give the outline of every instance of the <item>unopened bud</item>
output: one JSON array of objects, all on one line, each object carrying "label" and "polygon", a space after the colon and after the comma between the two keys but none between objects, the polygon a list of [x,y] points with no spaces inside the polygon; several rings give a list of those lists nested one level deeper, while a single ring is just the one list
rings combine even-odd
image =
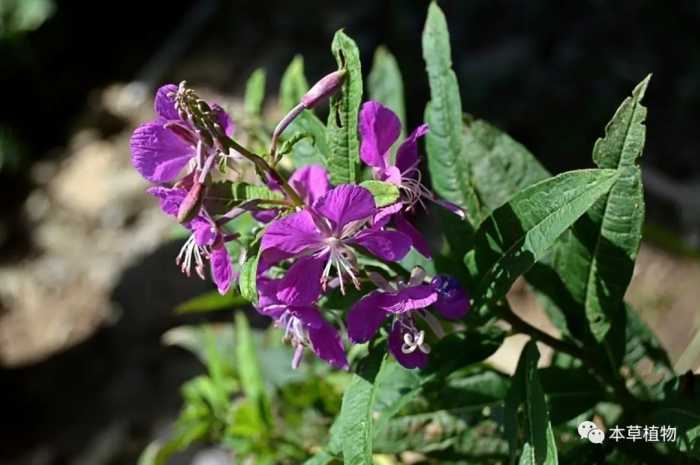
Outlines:
[{"label": "unopened bud", "polygon": [[184,224],[190,221],[198,214],[204,199],[204,184],[197,182],[195,182],[190,189],[179,207],[177,214],[177,221]]},{"label": "unopened bud", "polygon": [[320,80],[302,97],[301,102],[305,109],[309,109],[314,107],[318,104],[337,92],[341,87],[348,71],[341,69],[327,75]]}]

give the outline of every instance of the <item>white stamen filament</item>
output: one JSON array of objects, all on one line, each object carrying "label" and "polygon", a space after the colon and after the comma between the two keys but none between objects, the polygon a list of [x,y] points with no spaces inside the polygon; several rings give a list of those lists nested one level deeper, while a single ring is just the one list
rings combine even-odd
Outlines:
[{"label": "white stamen filament", "polygon": [[189,277],[193,259],[194,256],[195,270],[198,276],[202,279],[204,279],[204,257],[209,256],[206,250],[197,245],[194,235],[191,235],[182,247],[176,258],[176,265],[180,266],[182,272]]}]

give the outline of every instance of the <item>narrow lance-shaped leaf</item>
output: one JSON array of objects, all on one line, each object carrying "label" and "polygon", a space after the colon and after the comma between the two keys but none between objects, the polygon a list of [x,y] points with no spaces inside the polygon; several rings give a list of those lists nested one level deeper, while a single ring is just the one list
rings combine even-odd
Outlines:
[{"label": "narrow lance-shaped leaf", "polygon": [[342,445],[342,454],[345,465],[372,465],[373,437],[373,420],[372,415],[377,386],[374,380],[380,376],[387,359],[384,355],[379,367],[372,370],[374,375],[363,375],[355,374],[352,379],[344,394],[340,413],[337,421]]},{"label": "narrow lance-shaped leaf", "polygon": [[302,55],[296,55],[290,63],[283,74],[280,85],[280,92],[279,105],[281,110],[286,113],[299,103],[303,95],[310,89],[306,78],[304,74],[304,63]]},{"label": "narrow lance-shaped leaf", "polygon": [[396,59],[386,47],[381,46],[375,51],[373,65],[370,73],[368,77],[368,87],[370,99],[378,101],[396,113],[402,124],[401,140],[405,134],[406,124],[404,90],[403,82],[400,70]]},{"label": "narrow lance-shaped leaf", "polygon": [[425,139],[428,156],[428,165],[434,189],[440,196],[466,209],[471,218],[477,218],[479,212],[478,201],[472,184],[469,160],[463,156],[463,119],[461,101],[457,79],[452,67],[449,34],[444,14],[435,2],[430,5],[422,39],[424,58],[430,86],[431,99],[425,110],[425,119],[431,128]]},{"label": "narrow lance-shaped leaf", "polygon": [[259,257],[258,251],[256,251],[254,255],[248,258],[243,265],[239,277],[239,285],[241,296],[252,303],[257,303],[258,299],[257,284],[257,272]]},{"label": "narrow lance-shaped leaf", "polygon": [[359,51],[354,41],[340,29],[335,35],[332,44],[332,52],[335,57],[339,68],[344,68],[347,72],[346,78],[340,91],[330,99],[330,108],[327,125],[327,138],[329,145],[326,163],[333,184],[355,183],[359,176],[359,159],[358,115],[362,97],[363,87]]},{"label": "narrow lance-shaped leaf", "polygon": [[[541,355],[534,340],[530,340],[525,346],[521,354],[511,387],[506,398],[504,423],[506,437],[508,438],[511,457],[516,453],[518,446],[519,431],[524,430],[526,441],[523,445],[519,463],[537,465],[554,465],[558,464],[558,458],[555,440],[550,420],[544,391],[538,375],[537,364]],[[518,413],[520,405],[524,405],[524,421],[519,421]]]},{"label": "narrow lance-shaped leaf", "polygon": [[543,258],[561,234],[589,209],[598,199],[608,191],[617,178],[615,170],[592,169],[567,172],[540,182],[520,191],[509,202],[497,209],[482,224],[476,234],[474,250],[465,257],[466,264],[477,281],[475,299],[477,308],[503,297],[517,277],[529,269],[534,263]]},{"label": "narrow lance-shaped leaf", "polygon": [[246,85],[244,100],[244,106],[246,114],[259,116],[261,112],[265,93],[266,74],[264,69],[256,69],[249,78]]},{"label": "narrow lance-shaped leaf", "polygon": [[254,405],[261,420],[270,428],[272,424],[269,401],[261,373],[253,336],[247,319],[244,313],[237,312],[235,318],[235,326],[236,332],[235,345],[235,353],[237,364],[237,368],[242,388],[247,399]]},{"label": "narrow lance-shaped leaf", "polygon": [[606,338],[615,316],[625,312],[623,298],[632,276],[634,264],[640,246],[644,214],[644,204],[641,175],[638,163],[644,145],[646,129],[644,123],[647,111],[641,102],[649,81],[648,77],[634,89],[633,94],[622,103],[606,128],[604,137],[597,140],[593,149],[593,160],[601,168],[612,168],[620,170],[620,176],[607,195],[603,198],[574,226],[572,235],[557,265],[561,275],[566,275],[567,286],[575,300],[583,304],[592,334],[599,343]]}]

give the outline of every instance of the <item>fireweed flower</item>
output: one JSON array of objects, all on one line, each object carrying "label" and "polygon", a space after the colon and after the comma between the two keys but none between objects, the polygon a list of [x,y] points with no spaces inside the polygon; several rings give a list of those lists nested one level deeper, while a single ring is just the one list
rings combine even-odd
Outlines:
[{"label": "fireweed flower", "polygon": [[[192,266],[200,278],[204,279],[204,264],[207,259],[210,263],[211,276],[220,294],[226,294],[237,275],[232,268],[231,259],[225,246],[225,242],[234,238],[225,236],[204,208],[200,209],[198,214],[183,225],[192,233],[181,249],[176,259],[176,263],[186,275],[190,276]],[[148,193],[158,198],[163,212],[175,217],[187,195],[187,190],[176,187],[172,188],[157,186],[148,189]]]},{"label": "fireweed flower", "polygon": [[[297,270],[310,280],[319,281],[326,287],[332,267],[336,269],[341,292],[345,293],[344,278],[349,278],[355,286],[359,288],[355,247],[361,247],[380,259],[391,261],[401,260],[409,250],[411,242],[408,236],[398,231],[386,230],[369,224],[377,210],[371,193],[362,187],[351,185],[340,185],[320,196],[311,206],[271,223],[264,234],[261,243],[261,259],[264,269],[283,260],[296,257],[309,256],[312,260],[303,261],[309,269],[301,268]],[[319,193],[319,183],[312,175],[307,182],[308,191]]]},{"label": "fireweed flower", "polygon": [[389,351],[400,364],[407,368],[421,368],[427,366],[430,347],[426,341],[425,331],[416,325],[416,319],[423,320],[440,339],[444,334],[442,327],[437,319],[426,309],[432,304],[443,318],[454,320],[460,318],[469,310],[469,301],[454,279],[442,276],[437,277],[429,284],[425,283],[425,272],[417,267],[412,273],[409,281],[388,282],[378,274],[370,275],[379,289],[370,293],[354,304],[347,316],[348,335],[353,343],[361,343],[370,340],[376,333],[387,318],[392,318],[388,341]]},{"label": "fireweed flower", "polygon": [[[141,125],[134,132],[130,141],[133,167],[146,179],[155,183],[173,182],[187,166],[190,173],[195,170],[206,172],[211,167],[218,152],[207,139],[202,137],[201,131],[194,127],[182,108],[178,108],[176,102],[177,94],[183,90],[174,84],[167,84],[158,89],[154,102],[156,117],[153,121]],[[222,129],[226,135],[231,136],[235,127],[230,118],[220,106],[214,104],[211,108],[213,118]]]},{"label": "fireweed flower", "polygon": [[284,332],[284,339],[292,344],[294,351],[292,367],[296,369],[300,365],[305,347],[309,348],[320,358],[339,369],[348,369],[348,364],[340,336],[335,328],[322,317],[315,304],[321,293],[320,281],[310,280],[305,273],[320,272],[321,262],[305,256],[292,265],[284,278],[275,280],[264,278],[258,280],[259,301],[256,307],[259,313],[271,317]]},{"label": "fireweed flower", "polygon": [[420,125],[404,140],[397,150],[395,161],[392,165],[390,150],[398,138],[401,131],[401,124],[397,115],[377,101],[369,101],[363,104],[359,116],[359,131],[361,138],[361,160],[372,168],[375,179],[395,184],[401,192],[401,204],[386,207],[379,216],[387,222],[392,218],[396,228],[411,237],[413,246],[424,256],[430,257],[430,253],[425,239],[406,219],[402,212],[413,209],[418,202],[425,207],[423,199],[432,201],[463,217],[463,211],[455,205],[439,199],[421,182],[422,176],[419,169],[418,140],[428,132],[429,128],[427,124]]}]

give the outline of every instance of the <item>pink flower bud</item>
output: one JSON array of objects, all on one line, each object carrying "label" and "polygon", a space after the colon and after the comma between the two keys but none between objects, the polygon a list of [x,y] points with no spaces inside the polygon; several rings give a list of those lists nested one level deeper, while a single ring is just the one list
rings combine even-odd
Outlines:
[{"label": "pink flower bud", "polygon": [[204,184],[197,182],[195,182],[190,189],[179,207],[177,214],[177,221],[180,223],[186,223],[192,220],[198,213],[204,198]]},{"label": "pink flower bud", "polygon": [[301,102],[304,108],[308,109],[312,108],[330,96],[334,94],[339,90],[343,83],[347,72],[343,68],[342,70],[338,70],[327,75],[320,80],[302,97]]}]

